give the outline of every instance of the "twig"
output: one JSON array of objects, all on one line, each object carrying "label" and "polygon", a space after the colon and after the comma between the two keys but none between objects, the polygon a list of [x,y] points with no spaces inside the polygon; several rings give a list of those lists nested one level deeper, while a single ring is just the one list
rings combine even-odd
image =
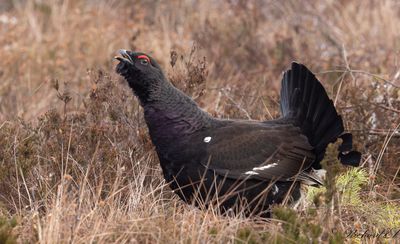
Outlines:
[{"label": "twig", "polygon": [[387,110],[397,113],[400,113],[400,110],[395,109],[384,105],[378,104],[374,104],[372,103],[370,104],[381,108]]},{"label": "twig", "polygon": [[[383,81],[383,82],[388,84],[396,88],[400,88],[400,85],[397,85],[392,82],[389,80],[384,78],[379,75],[370,73],[366,71],[360,70],[350,70],[350,72],[355,73],[357,73],[367,75],[372,77],[378,80]],[[336,69],[334,70],[328,70],[316,73],[317,74],[338,73],[342,73],[349,72],[349,70],[344,70]]]},{"label": "twig", "polygon": [[359,132],[366,133],[371,135],[388,136],[386,135],[391,132],[394,134],[391,136],[396,137],[400,137],[400,131],[396,131],[381,129],[371,129],[368,131],[369,130],[355,129],[350,129],[349,132]]},{"label": "twig", "polygon": [[225,90],[226,89],[222,89],[223,94],[232,102],[235,106],[245,114],[247,118],[251,120],[252,119],[249,113],[242,107],[236,102],[235,102],[233,98],[231,98]]}]

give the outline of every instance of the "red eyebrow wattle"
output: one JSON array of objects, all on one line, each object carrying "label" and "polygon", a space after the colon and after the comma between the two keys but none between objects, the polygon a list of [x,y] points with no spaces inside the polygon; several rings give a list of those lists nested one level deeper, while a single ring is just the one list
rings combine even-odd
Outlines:
[{"label": "red eyebrow wattle", "polygon": [[144,55],[140,55],[136,58],[141,59],[146,59],[150,64],[150,60],[148,56]]}]

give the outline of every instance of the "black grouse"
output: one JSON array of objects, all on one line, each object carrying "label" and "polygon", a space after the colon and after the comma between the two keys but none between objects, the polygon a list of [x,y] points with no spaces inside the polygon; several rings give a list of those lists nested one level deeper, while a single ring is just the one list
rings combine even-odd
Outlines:
[{"label": "black grouse", "polygon": [[300,199],[300,183],[322,184],[320,180],[312,174],[313,169],[321,169],[320,162],[323,158],[327,145],[341,137],[343,141],[339,148],[338,157],[343,164],[357,166],[361,156],[359,152],[352,151],[352,135],[344,132],[343,123],[327,93],[311,71],[301,64],[293,62],[290,70],[284,73],[281,91],[281,117],[275,120],[265,121],[230,120],[214,118],[199,108],[193,100],[175,87],[167,80],[161,68],[153,58],[144,53],[119,50],[121,56],[115,57],[120,61],[115,71],[124,77],[140,101],[151,139],[157,152],[165,179],[176,194],[183,200],[201,207],[217,206],[221,213],[231,212],[269,217],[271,204],[283,202],[288,195],[292,202]]}]

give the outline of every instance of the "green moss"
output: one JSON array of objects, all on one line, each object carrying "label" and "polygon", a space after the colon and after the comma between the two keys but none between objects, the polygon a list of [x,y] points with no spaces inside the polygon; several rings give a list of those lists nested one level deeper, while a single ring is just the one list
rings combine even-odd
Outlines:
[{"label": "green moss", "polygon": [[275,207],[273,213],[275,218],[281,221],[282,225],[283,233],[283,235],[277,237],[277,243],[286,243],[289,241],[293,241],[296,243],[306,243],[306,238],[302,234],[301,223],[298,219],[298,215],[297,214],[293,209],[285,207]]},{"label": "green moss", "polygon": [[307,190],[306,197],[307,201],[312,203],[317,207],[321,205],[324,198],[324,196],[326,192],[326,188],[323,186],[317,187],[313,187],[311,186],[307,188]]},{"label": "green moss", "polygon": [[362,185],[366,184],[368,181],[368,176],[367,172],[363,169],[359,168],[352,168],[347,171],[338,177],[336,182],[336,186],[340,194],[340,204],[345,205],[350,205],[357,206],[363,203],[362,202],[360,195]]},{"label": "green moss", "polygon": [[328,241],[329,239],[329,244],[340,244],[344,243],[345,239],[344,235],[342,235],[344,234],[340,232],[336,232],[334,233],[333,233],[329,236]]},{"label": "green moss", "polygon": [[[362,186],[368,182],[368,176],[367,172],[363,169],[359,168],[350,168],[346,171],[338,175],[335,180],[334,187],[339,195],[339,204],[343,206],[358,206],[363,203],[360,194],[361,194]],[[321,199],[324,198],[327,191],[326,187],[310,187],[307,189],[307,193],[306,197],[309,202],[311,202],[317,206],[321,206]]]},{"label": "green moss", "polygon": [[0,243],[10,244],[17,243],[17,237],[13,232],[14,226],[15,228],[17,224],[17,220],[14,218],[8,219],[4,217],[0,217]]},{"label": "green moss", "polygon": [[400,229],[400,207],[398,204],[392,203],[382,203],[374,207],[376,214],[372,216],[379,227],[383,228],[396,229]]},{"label": "green moss", "polygon": [[308,234],[309,233],[312,240],[318,240],[318,238],[322,235],[323,231],[322,227],[319,225],[314,224],[310,223],[307,223],[306,226],[306,230],[308,230]]},{"label": "green moss", "polygon": [[218,229],[216,227],[212,227],[211,229],[210,227],[209,234],[209,235],[214,236],[216,236],[218,233]]},{"label": "green moss", "polygon": [[236,244],[240,244],[244,243],[249,244],[254,244],[258,243],[256,239],[255,233],[254,235],[253,232],[250,228],[242,228],[238,230],[236,234],[235,241]]}]

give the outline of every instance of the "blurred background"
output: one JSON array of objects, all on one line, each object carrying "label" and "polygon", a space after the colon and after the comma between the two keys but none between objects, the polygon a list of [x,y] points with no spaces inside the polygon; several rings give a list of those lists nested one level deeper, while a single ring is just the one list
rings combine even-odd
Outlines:
[{"label": "blurred background", "polygon": [[[140,159],[147,160],[155,173],[160,181],[158,165],[143,123],[139,106],[126,85],[114,72],[116,51],[121,48],[145,52],[151,55],[160,63],[171,82],[191,96],[207,111],[215,116],[227,118],[268,119],[279,117],[279,92],[282,73],[294,61],[301,62],[317,74],[344,119],[347,130],[353,133],[355,146],[364,154],[362,164],[369,178],[364,191],[378,202],[397,202],[400,197],[399,184],[400,132],[400,2],[393,0],[288,1],[194,0],[149,1],[39,0],[26,1],[2,0],[0,4],[0,138],[0,160],[4,174],[0,176],[2,190],[3,212],[6,216],[20,215],[34,223],[33,213],[23,213],[28,208],[43,214],[41,231],[36,229],[27,239],[59,241],[72,240],[79,235],[87,242],[90,238],[79,233],[81,225],[70,235],[54,236],[54,230],[46,229],[47,215],[58,195],[56,188],[70,176],[74,179],[88,179],[91,162],[98,161],[93,184],[97,186],[109,180],[112,186],[119,177],[109,172],[130,165]],[[64,163],[72,158],[74,163],[67,170]],[[108,140],[114,143],[110,147],[98,142]],[[104,182],[99,180],[98,171],[106,175]],[[60,233],[69,233],[69,227],[63,226]],[[41,195],[36,202],[31,194]],[[43,182],[48,184],[44,195]],[[132,177],[133,171],[124,176]],[[23,228],[35,228],[28,224]]]}]

